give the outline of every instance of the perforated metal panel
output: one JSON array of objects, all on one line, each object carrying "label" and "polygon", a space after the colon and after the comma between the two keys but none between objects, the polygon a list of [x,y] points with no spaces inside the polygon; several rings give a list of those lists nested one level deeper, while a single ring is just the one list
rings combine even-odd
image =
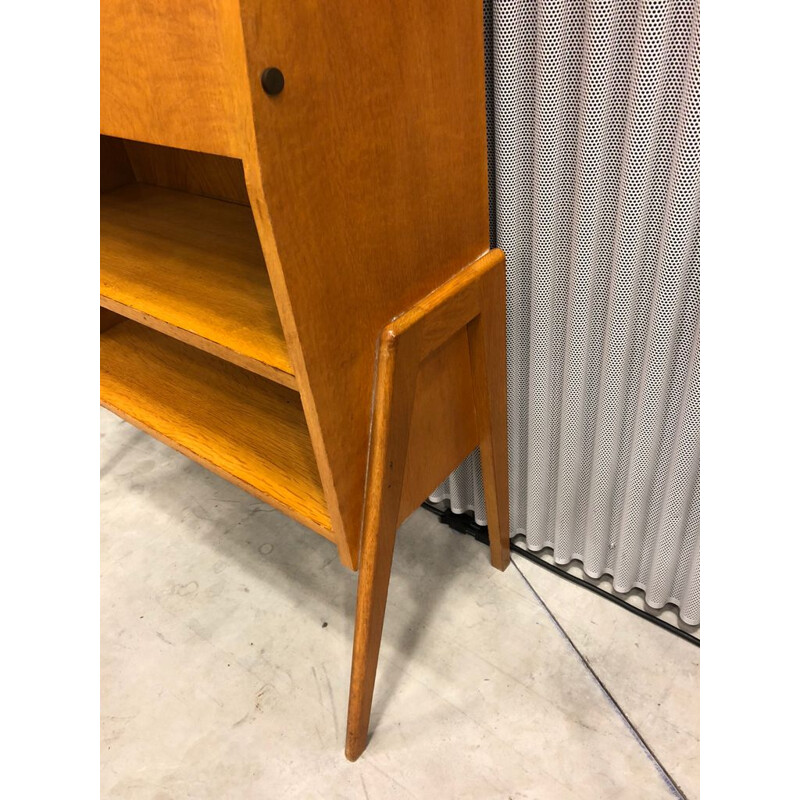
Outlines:
[{"label": "perforated metal panel", "polygon": [[[578,558],[591,577],[612,574],[617,591],[642,588],[651,607],[676,603],[685,622],[699,624],[699,2],[695,0],[619,0],[566,1],[488,0],[485,5],[489,135],[494,194],[496,243],[507,253],[509,442],[512,533],[524,533],[530,549],[552,548],[558,564]],[[455,511],[470,509],[485,523],[479,463],[475,453],[434,493],[433,500],[449,499]]]}]

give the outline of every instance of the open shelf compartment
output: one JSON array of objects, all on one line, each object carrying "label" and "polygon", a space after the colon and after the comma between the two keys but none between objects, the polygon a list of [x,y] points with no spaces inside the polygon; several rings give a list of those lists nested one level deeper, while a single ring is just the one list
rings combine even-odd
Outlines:
[{"label": "open shelf compartment", "polygon": [[329,539],[334,538],[299,394],[249,371],[137,323],[125,319],[101,332],[101,403],[110,410],[218,474],[302,522]]},{"label": "open shelf compartment", "polygon": [[105,154],[117,155],[116,165],[109,158],[101,159],[106,173],[115,165],[118,175],[114,187],[101,193],[100,305],[288,387],[297,387],[251,208],[240,201],[247,195],[241,165],[232,160],[119,140],[106,141]]}]

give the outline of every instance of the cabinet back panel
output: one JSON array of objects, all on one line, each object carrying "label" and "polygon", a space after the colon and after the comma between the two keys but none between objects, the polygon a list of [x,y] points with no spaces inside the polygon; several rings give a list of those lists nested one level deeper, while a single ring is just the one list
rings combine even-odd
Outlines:
[{"label": "cabinet back panel", "polygon": [[241,155],[239,125],[231,64],[239,64],[230,18],[238,13],[238,4],[225,0],[171,0],[167,3],[156,0],[103,0],[100,7],[101,47],[101,133],[165,145],[224,155]]},{"label": "cabinet back panel", "polygon": [[239,159],[182,149],[155,145],[101,135],[101,191],[108,191],[126,184],[136,182],[185,192],[244,205],[249,205],[242,162]]}]

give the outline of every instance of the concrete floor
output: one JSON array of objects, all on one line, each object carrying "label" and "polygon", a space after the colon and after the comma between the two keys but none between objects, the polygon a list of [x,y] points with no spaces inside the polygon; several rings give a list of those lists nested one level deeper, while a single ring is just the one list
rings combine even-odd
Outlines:
[{"label": "concrete floor", "polygon": [[365,754],[355,765],[344,760],[343,749],[356,576],[342,567],[331,544],[103,410],[101,414],[102,790],[103,798],[370,798],[582,798],[665,798],[677,796],[653,755],[687,798],[699,798],[699,649],[520,557],[504,574],[490,568],[486,546],[451,533],[426,511],[417,511],[399,531],[372,720],[372,738]]}]

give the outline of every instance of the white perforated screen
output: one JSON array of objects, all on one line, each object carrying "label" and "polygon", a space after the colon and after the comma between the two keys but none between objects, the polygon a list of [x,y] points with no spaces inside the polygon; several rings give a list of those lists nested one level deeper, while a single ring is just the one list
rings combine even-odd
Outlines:
[{"label": "white perforated screen", "polygon": [[[486,0],[488,119],[496,244],[507,253],[510,486],[512,533],[524,533],[530,549],[552,548],[557,563],[579,559],[590,576],[612,574],[617,591],[642,588],[651,607],[675,603],[686,623],[699,624],[699,2],[695,0],[536,0]],[[434,500],[449,499],[455,511],[473,509],[479,521],[486,522],[478,462],[474,453],[435,493]]]}]

